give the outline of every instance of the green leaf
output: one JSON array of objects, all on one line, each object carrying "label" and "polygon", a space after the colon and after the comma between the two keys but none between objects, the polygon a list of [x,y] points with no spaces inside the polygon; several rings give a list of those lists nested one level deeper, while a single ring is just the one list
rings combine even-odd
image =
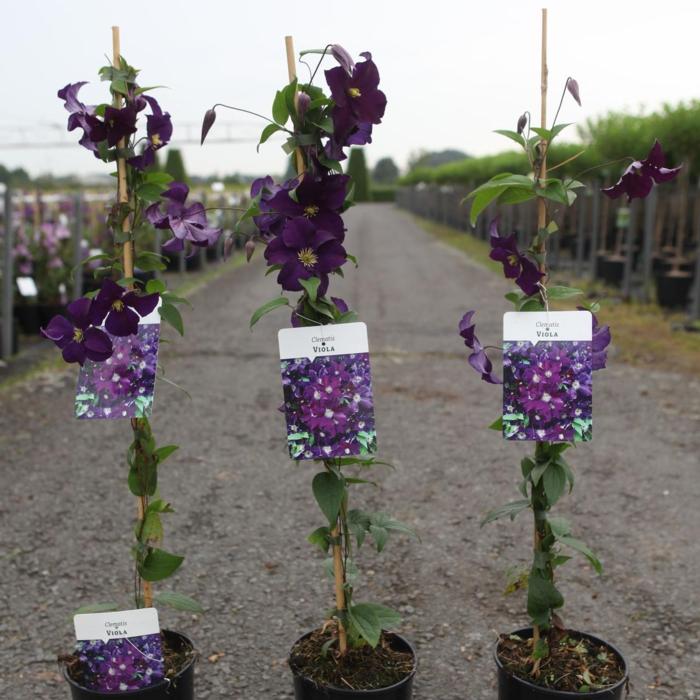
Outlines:
[{"label": "green leaf", "polygon": [[166,460],[169,456],[179,449],[179,445],[166,445],[158,448],[154,450],[154,454],[157,458],[159,464]]},{"label": "green leaf", "polygon": [[184,557],[172,554],[157,548],[151,551],[146,557],[143,563],[139,568],[139,574],[143,580],[152,582],[162,580],[172,575],[180,566],[184,560]]},{"label": "green leaf", "polygon": [[402,619],[399,613],[386,606],[376,603],[363,603],[358,604],[364,610],[371,610],[374,614],[382,631],[399,625]]},{"label": "green leaf", "polygon": [[567,546],[579,552],[585,556],[598,574],[602,574],[602,564],[590,548],[581,541],[569,536],[565,536],[563,537],[557,537],[558,541],[563,545]]},{"label": "green leaf", "polygon": [[342,500],[346,492],[346,488],[343,480],[334,473],[326,471],[318,473],[314,478],[312,484],[312,490],[315,498],[321,510],[332,525],[336,523]]},{"label": "green leaf", "polygon": [[534,468],[530,471],[530,478],[534,485],[537,485],[542,477],[542,476],[547,469],[551,461],[548,461],[540,464],[536,464]]},{"label": "green leaf", "polygon": [[349,621],[359,635],[364,639],[374,648],[378,644],[381,634],[381,625],[374,609],[367,604],[359,604],[350,606],[347,611]]},{"label": "green leaf", "polygon": [[322,526],[313,531],[307,538],[307,541],[314,545],[318,546],[323,552],[327,552],[330,546],[330,540],[329,540],[331,533],[329,528],[325,526]]},{"label": "green leaf", "polygon": [[289,116],[289,112],[284,93],[281,91],[277,91],[272,106],[272,116],[274,121],[283,126],[287,121]]},{"label": "green leaf", "polygon": [[510,517],[513,521],[517,515],[524,510],[530,507],[530,503],[529,499],[522,499],[517,501],[511,502],[488,512],[481,522],[481,527],[496,520],[506,517]]},{"label": "green leaf", "polygon": [[559,299],[559,300],[572,298],[584,294],[581,289],[564,286],[553,286],[547,288],[547,296],[549,300]]},{"label": "green leaf", "polygon": [[558,463],[554,462],[549,464],[548,468],[544,471],[543,478],[543,484],[547,499],[550,505],[554,505],[559,499],[563,493],[567,482],[565,471]]},{"label": "green leaf", "polygon": [[174,178],[169,174],[164,172],[158,171],[152,171],[144,173],[144,181],[150,184],[155,184],[165,188],[172,182]]},{"label": "green leaf", "polygon": [[494,130],[494,134],[495,133],[502,135],[510,139],[515,142],[523,148],[525,144],[524,136],[515,131],[507,130]]},{"label": "green leaf", "polygon": [[388,530],[383,527],[371,524],[370,523],[369,531],[375,543],[377,550],[377,552],[381,552],[386,544],[389,538],[389,534]]},{"label": "green leaf", "polygon": [[161,318],[167,322],[182,336],[184,335],[184,326],[182,317],[177,307],[170,303],[162,303],[158,310]]},{"label": "green leaf", "polygon": [[536,196],[532,183],[529,187],[510,187],[501,193],[498,198],[498,203],[503,205],[520,203],[534,199]]},{"label": "green leaf", "polygon": [[570,204],[566,188],[560,180],[556,179],[550,179],[545,182],[545,187],[536,187],[536,192],[537,196],[566,205]]},{"label": "green leaf", "polygon": [[286,297],[276,297],[259,307],[252,315],[250,321],[250,328],[252,329],[255,324],[266,314],[275,309],[281,306],[290,306],[289,301]]},{"label": "green leaf", "polygon": [[498,418],[488,426],[488,429],[494,430],[500,432],[503,430],[503,421],[502,416]]},{"label": "green leaf", "polygon": [[259,152],[260,145],[264,143],[275,133],[279,131],[283,130],[283,128],[277,124],[268,124],[261,133],[259,141],[257,145],[256,150]]},{"label": "green leaf", "polygon": [[149,279],[146,284],[145,290],[147,294],[157,293],[161,294],[166,291],[167,288],[165,283],[159,279]]},{"label": "green leaf", "polygon": [[145,514],[143,526],[141,533],[141,542],[145,543],[149,541],[160,541],[163,537],[163,528],[161,519],[159,513],[154,511],[150,511]]},{"label": "green leaf", "polygon": [[150,183],[145,183],[135,188],[135,195],[140,199],[146,202],[154,202],[160,199],[161,194],[164,191],[161,185]]},{"label": "green leaf", "polygon": [[306,291],[309,298],[309,301],[313,303],[317,301],[317,296],[318,290],[320,283],[320,279],[316,277],[312,277],[308,279],[299,279],[299,282]]},{"label": "green leaf", "polygon": [[569,535],[571,531],[569,522],[564,517],[548,516],[547,521],[553,534],[556,539]]},{"label": "green leaf", "polygon": [[205,612],[200,604],[189,596],[171,591],[159,591],[154,597],[155,602],[168,606],[181,611],[199,613]]},{"label": "green leaf", "polygon": [[527,477],[534,468],[535,467],[535,463],[533,459],[529,457],[527,457],[521,460],[521,470],[523,477]]},{"label": "green leaf", "polygon": [[117,603],[112,601],[112,602],[93,603],[82,606],[73,612],[74,615],[81,614],[87,614],[116,611],[120,608]]},{"label": "green leaf", "polygon": [[543,625],[548,625],[550,620],[550,614],[552,610],[563,606],[564,601],[562,595],[556,588],[552,582],[545,578],[534,568],[530,573],[528,580],[527,610],[534,624]]}]

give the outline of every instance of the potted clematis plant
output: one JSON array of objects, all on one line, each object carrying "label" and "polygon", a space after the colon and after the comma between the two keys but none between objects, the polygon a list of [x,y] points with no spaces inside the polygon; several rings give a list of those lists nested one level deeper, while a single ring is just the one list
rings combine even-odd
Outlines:
[{"label": "potted clematis plant", "polygon": [[[459,332],[470,352],[468,362],[488,384],[503,384],[503,415],[490,426],[509,440],[534,442],[534,451],[521,459],[520,498],[487,513],[481,525],[529,511],[533,518],[533,556],[531,565],[508,589],[526,588],[529,627],[501,635],[495,649],[500,700],[539,700],[557,698],[621,699],[629,678],[627,664],[621,653],[607,641],[567,627],[560,612],[565,600],[556,584],[560,569],[574,554],[581,554],[598,574],[603,568],[593,551],[576,536],[568,520],[555,514],[553,508],[566,492],[573,492],[574,472],[565,455],[570,447],[592,438],[592,372],[605,368],[611,329],[597,322],[598,304],[579,304],[576,311],[550,311],[550,303],[564,304],[582,294],[581,290],[563,286],[548,286],[547,240],[558,232],[554,217],[559,209],[572,205],[582,184],[578,179],[550,177],[547,171],[547,149],[566,125],[556,121],[567,93],[580,105],[579,83],[568,77],[552,124],[546,122],[546,62],[543,67],[542,125],[531,126],[528,111],[519,118],[515,131],[498,131],[520,145],[530,161],[530,175],[502,173],[470,192],[472,223],[491,202],[506,204],[537,200],[537,231],[526,249],[519,248],[515,232],[502,236],[497,219],[492,222],[490,231],[491,259],[502,263],[504,275],[519,288],[504,295],[516,310],[504,316],[503,381],[497,374],[485,347],[477,335],[473,309],[467,312],[459,323]],[[661,145],[657,142],[646,160],[634,160],[615,185],[602,191],[609,197],[647,197],[654,184],[672,179],[680,168],[666,168]],[[530,340],[516,330],[534,326],[527,318],[538,319],[539,329]],[[565,322],[572,323],[579,336],[561,336]],[[543,18],[546,38],[546,9]]]},{"label": "potted clematis plant", "polygon": [[[171,236],[162,248],[167,252],[182,250],[185,245],[204,246],[216,243],[222,232],[209,226],[201,203],[186,204],[187,187],[165,174],[147,170],[157,151],[166,146],[172,135],[172,118],[137,80],[138,72],[120,55],[118,27],[113,29],[114,60],[98,72],[109,85],[111,102],[93,106],[84,104],[78,94],[85,82],[68,84],[57,93],[69,113],[68,130],[82,129],[79,143],[101,161],[116,164],[117,197],[107,219],[116,252],[93,255],[84,263],[101,262],[94,275],[102,280],[98,289],[68,304],[65,315],[55,315],[41,332],[61,349],[64,361],[81,365],[74,408],[78,419],[121,418],[129,421],[131,437],[126,453],[127,485],[137,504],[132,551],[134,559],[133,577],[122,593],[131,589],[131,611],[116,601],[85,605],[76,612],[76,652],[60,658],[73,698],[132,697],[193,699],[196,652],[191,640],[181,633],[160,629],[154,604],[199,613],[202,607],[189,596],[167,590],[153,591],[153,584],[165,580],[181,567],[184,557],[163,549],[163,517],[174,509],[159,492],[158,467],[179,447],[157,444],[150,424],[161,319],[183,334],[183,321],[177,306],[184,302],[160,279],[138,282],[133,268],[149,271],[165,269],[164,255],[138,248],[138,242],[156,229],[168,230]],[[105,639],[99,630],[79,636],[78,629],[94,630],[97,623],[111,631]],[[128,628],[141,630],[137,636],[125,633]],[[145,130],[138,131],[145,111]]]},{"label": "potted clematis plant", "polygon": [[[272,105],[272,117],[260,136],[261,144],[277,131],[287,136],[283,149],[295,158],[297,176],[279,184],[270,176],[256,180],[251,187],[251,203],[239,221],[253,220],[257,232],[245,245],[249,258],[257,245],[263,245],[268,274],[276,273],[282,293],[253,312],[250,327],[274,308],[290,307],[292,328],[280,330],[280,351],[288,448],[292,459],[309,459],[318,467],[311,486],[324,521],[307,539],[326,556],[326,569],[334,583],[335,603],[323,625],[296,640],[288,657],[297,698],[410,698],[417,657],[409,642],[390,630],[400,623],[400,615],[384,605],[357,600],[356,553],[367,539],[372,539],[377,551],[382,551],[393,532],[412,534],[408,527],[386,514],[351,507],[350,496],[354,486],[372,483],[359,475],[385,463],[375,460],[376,439],[366,329],[344,300],[331,294],[330,285],[355,258],[346,251],[343,214],[352,203],[352,183],[341,167],[348,146],[370,143],[373,127],[382,121],[387,99],[379,87],[379,73],[370,53],[363,53],[357,63],[339,44],[301,54],[320,53],[321,57],[307,84],[296,80],[294,52],[290,36],[286,39],[290,83],[277,92]],[[324,71],[329,94],[313,82],[323,59],[330,54],[339,64]],[[202,142],[214,123],[217,105],[204,115]],[[284,353],[287,341],[294,349]],[[295,301],[287,293],[300,293]],[[350,349],[339,352],[344,343]]]}]

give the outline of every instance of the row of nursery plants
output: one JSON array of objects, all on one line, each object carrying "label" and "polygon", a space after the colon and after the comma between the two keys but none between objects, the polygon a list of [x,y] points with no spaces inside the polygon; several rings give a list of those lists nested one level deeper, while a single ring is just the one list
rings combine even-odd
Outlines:
[{"label": "row of nursery plants", "polygon": [[[251,327],[271,311],[287,309],[290,327],[279,330],[280,358],[289,457],[314,463],[309,504],[318,506],[319,525],[306,539],[322,553],[333,605],[324,615],[328,600],[319,600],[319,627],[299,637],[288,654],[297,698],[410,698],[418,661],[411,643],[396,632],[401,617],[391,608],[365,599],[358,563],[363,545],[381,552],[395,535],[414,537],[411,529],[385,512],[363,508],[360,494],[377,480],[376,435],[367,330],[349,301],[336,296],[332,286],[359,263],[346,247],[344,214],[353,203],[353,183],[343,167],[350,146],[370,143],[387,107],[377,67],[369,51],[355,58],[336,43],[299,54],[318,59],[307,83],[297,80],[292,40],[287,36],[289,82],[273,95],[271,118],[237,106],[218,104],[204,113],[202,143],[215,125],[218,109],[237,109],[265,120],[260,145],[276,133],[284,134],[283,150],[294,158],[297,175],[281,183],[269,175],[252,183],[250,205],[240,212],[239,224],[254,223],[254,232],[244,245],[249,260],[259,248],[278,293],[253,313]],[[195,644],[182,633],[161,629],[157,609],[166,606],[199,612],[199,604],[183,593],[162,588],[163,582],[181,567],[185,558],[164,548],[164,523],[174,508],[161,494],[159,467],[178,447],[158,443],[150,422],[161,320],[184,332],[180,298],[160,280],[141,281],[134,276],[134,264],[145,258],[162,263],[161,255],[141,248],[141,240],[155,229],[164,232],[163,254],[216,245],[223,231],[211,225],[203,204],[189,200],[187,186],[146,168],[172,137],[172,119],[121,54],[115,27],[113,61],[98,72],[109,88],[109,102],[87,106],[79,98],[83,82],[69,84],[58,93],[69,113],[68,130],[80,130],[80,145],[114,170],[117,187],[109,221],[116,254],[99,254],[100,266],[110,271],[99,288],[74,301],[48,324],[43,333],[61,349],[65,361],[81,365],[75,404],[77,418],[125,418],[130,426],[125,441],[125,490],[136,499],[131,608],[117,602],[85,607],[75,616],[77,648],[62,660],[73,698],[123,697],[194,698]],[[545,315],[546,343],[504,342],[503,381],[475,332],[475,311],[468,311],[458,325],[469,352],[468,363],[490,384],[504,383],[504,414],[492,424],[507,439],[534,443],[534,452],[521,460],[520,499],[488,513],[485,522],[529,512],[533,519],[533,563],[520,584],[527,588],[526,627],[501,636],[496,650],[500,698],[619,698],[628,676],[625,659],[611,644],[566,626],[561,611],[564,601],[555,579],[572,554],[582,554],[597,571],[602,564],[565,519],[553,514],[553,507],[574,485],[574,469],[567,461],[568,447],[591,438],[591,371],[603,368],[611,331],[595,322],[595,304],[572,312],[580,338],[572,343],[556,340],[548,301],[576,298],[579,290],[547,285],[547,243],[557,232],[551,210],[570,205],[582,188],[580,181],[547,176],[549,149],[565,125],[546,121],[546,86],[540,127],[533,126],[527,112],[506,135],[521,146],[532,175],[509,172],[498,174],[469,194],[473,221],[493,200],[538,203],[537,231],[528,249],[519,249],[514,236],[491,224],[492,255],[516,287],[506,294],[521,325]],[[666,169],[658,143],[644,161],[632,161],[607,196],[644,197],[655,183],[673,178],[678,169]],[[568,78],[563,91],[581,104],[577,82]]]},{"label": "row of nursery plants", "polygon": [[[686,162],[691,179],[694,183],[700,173],[700,149],[696,135],[700,126],[700,101],[665,106],[647,116],[621,112],[611,112],[603,116],[589,119],[578,128],[579,142],[554,143],[549,154],[551,165],[562,164],[558,171],[560,176],[578,177],[583,173],[611,182],[615,180],[619,160],[634,154],[643,153],[657,138],[663,145],[670,162]],[[488,179],[501,172],[527,174],[531,165],[521,150],[508,150],[495,154],[470,158],[430,168],[414,168],[401,179],[401,184],[408,185],[424,182],[428,183],[472,185]]]}]

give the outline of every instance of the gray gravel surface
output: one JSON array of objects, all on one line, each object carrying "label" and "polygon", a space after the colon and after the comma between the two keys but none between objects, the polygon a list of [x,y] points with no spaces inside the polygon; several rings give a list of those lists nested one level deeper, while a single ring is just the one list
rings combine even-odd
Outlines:
[{"label": "gray gravel surface", "polygon": [[[414,696],[422,700],[495,699],[492,647],[498,633],[525,624],[523,594],[501,595],[508,567],[527,563],[531,537],[528,517],[479,528],[480,517],[488,508],[514,498],[523,446],[507,443],[485,428],[499,413],[500,389],[483,384],[468,367],[455,324],[466,309],[477,308],[481,340],[499,340],[503,281],[420,230],[409,217],[385,205],[365,205],[350,211],[348,246],[362,264],[334,286],[368,322],[373,365],[380,455],[398,468],[380,474],[381,490],[357,487],[353,503],[383,509],[415,527],[423,543],[394,538],[381,556],[363,548],[358,597],[399,607],[405,617],[402,632],[415,643],[421,660]],[[332,587],[322,576],[320,556],[304,539],[322,520],[309,492],[314,466],[292,464],[286,456],[275,329],[288,323],[285,311],[270,314],[251,334],[246,324],[252,311],[277,291],[259,263],[231,272],[194,295],[185,338],[163,348],[168,375],[190,390],[192,400],[164,383],[157,389],[154,429],[159,441],[183,446],[162,468],[162,491],[177,509],[166,521],[166,547],[188,556],[172,587],[198,598],[207,609],[201,617],[162,610],[163,622],[192,636],[203,656],[197,672],[197,698],[271,699],[292,697],[285,653],[300,634],[317,625],[332,602]],[[630,699],[700,698],[700,624],[698,620],[700,387],[695,380],[665,372],[648,372],[615,363],[614,350],[609,369],[595,376],[595,440],[570,456],[578,478],[574,498],[563,498],[560,510],[600,555],[606,570],[600,578],[581,560],[572,560],[562,571],[566,623],[613,641],[628,656],[632,677]],[[15,700],[68,697],[54,657],[71,646],[71,612],[82,603],[128,596],[131,573],[128,550],[135,503],[126,490],[123,454],[131,432],[125,422],[77,422],[71,418],[75,373],[72,369],[43,375],[0,394],[0,697]]]}]

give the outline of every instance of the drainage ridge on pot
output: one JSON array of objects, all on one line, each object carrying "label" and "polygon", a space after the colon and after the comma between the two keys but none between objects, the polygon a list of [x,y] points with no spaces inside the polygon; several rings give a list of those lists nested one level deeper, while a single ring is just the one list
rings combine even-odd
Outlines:
[{"label": "drainage ridge on pot", "polygon": [[180,633],[169,630],[162,630],[163,635],[178,649],[187,648],[192,650],[191,657],[172,679],[168,679],[149,687],[136,690],[121,692],[103,692],[83,687],[70,677],[67,666],[63,665],[63,676],[70,686],[72,700],[93,700],[109,698],[116,700],[120,698],[134,698],[140,700],[194,700],[194,667],[198,656],[193,643],[188,637]]},{"label": "drainage ridge on pot", "polygon": [[[308,678],[297,674],[290,664],[294,679],[295,700],[346,700],[370,698],[374,700],[411,700],[412,696],[413,681],[417,668],[417,657],[415,649],[410,642],[400,635],[393,633],[385,633],[393,649],[411,653],[414,661],[412,671],[405,677],[393,685],[381,688],[362,690],[357,690],[334,687],[320,686]],[[313,631],[304,635],[296,642],[294,646],[311,635]]]},{"label": "drainage ridge on pot", "polygon": [[[580,700],[622,700],[624,691],[629,681],[629,674],[628,665],[624,656],[614,645],[593,635],[573,630],[568,631],[573,635],[590,640],[606,647],[618,658],[621,663],[624,673],[623,677],[613,685],[602,689],[585,692],[564,691],[548,688],[532,683],[509,672],[505,669],[498,655],[500,639],[494,644],[494,658],[497,666],[498,688],[498,700],[566,700],[576,698]],[[532,634],[532,628],[523,628],[511,633],[522,638],[530,638]]]}]

